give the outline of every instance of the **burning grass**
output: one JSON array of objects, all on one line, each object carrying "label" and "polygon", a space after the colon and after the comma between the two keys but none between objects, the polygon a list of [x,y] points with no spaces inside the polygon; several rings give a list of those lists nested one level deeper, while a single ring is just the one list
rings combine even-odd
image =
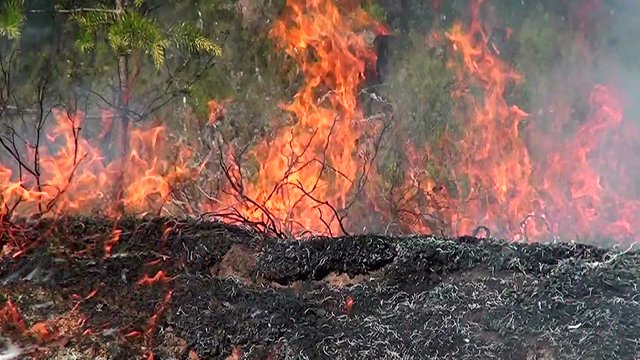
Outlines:
[{"label": "burning grass", "polygon": [[[519,241],[607,236],[621,243],[634,243],[640,205],[633,180],[638,175],[615,163],[616,156],[637,151],[638,126],[625,117],[625,101],[614,83],[591,84],[575,96],[586,99],[589,110],[581,115],[561,107],[550,116],[531,115],[510,100],[525,78],[504,58],[494,41],[497,25],[481,16],[485,1],[471,0],[469,22],[455,21],[450,29],[433,29],[423,41],[410,40],[423,47],[424,62],[410,60],[411,70],[428,72],[434,81],[418,81],[417,76],[399,70],[389,73],[391,88],[380,90],[385,99],[365,87],[365,75],[377,58],[371,37],[390,33],[360,7],[328,1],[290,0],[269,33],[274,44],[296,64],[297,93],[282,107],[291,120],[274,119],[273,124],[287,123],[263,138],[247,144],[220,134],[217,124],[231,121],[233,99],[211,100],[209,125],[199,131],[198,141],[177,138],[161,125],[128,128],[128,153],[113,160],[104,155],[99,144],[114,122],[113,112],[104,111],[98,137],[84,137],[85,114],[57,109],[38,115],[35,140],[24,137],[11,126],[0,138],[4,153],[0,167],[0,218],[10,220],[14,217],[96,214],[117,218],[127,215],[204,215],[233,224],[251,224],[278,236],[336,235],[360,232],[443,233],[449,236],[471,235],[488,227],[496,236]],[[409,101],[392,97],[407,77],[427,87],[414,89],[425,93]],[[367,96],[372,109],[381,110],[373,114],[365,113],[361,106]],[[508,42],[512,29],[502,29]],[[588,55],[588,47],[574,46]],[[116,233],[107,247],[118,241]]]},{"label": "burning grass", "polygon": [[[640,255],[636,251],[599,248],[577,244],[520,244],[470,238],[356,236],[295,241],[272,239],[249,229],[203,221],[167,218],[108,220],[68,217],[54,222],[44,221],[24,228],[23,235],[43,245],[15,258],[5,256],[0,262],[4,355],[19,350],[21,358],[125,359],[135,357],[174,358],[223,359],[234,351],[247,358],[444,358],[537,358],[554,359],[604,358],[629,359],[640,354],[640,320],[635,316],[640,310]],[[114,228],[121,231],[120,241],[106,258],[103,243],[109,240]]]}]

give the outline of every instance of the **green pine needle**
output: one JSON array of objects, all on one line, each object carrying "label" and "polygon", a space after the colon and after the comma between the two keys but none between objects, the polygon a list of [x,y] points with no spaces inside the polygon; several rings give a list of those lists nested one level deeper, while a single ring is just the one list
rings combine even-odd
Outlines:
[{"label": "green pine needle", "polygon": [[[191,53],[204,53],[219,57],[222,53],[221,47],[206,37],[194,23],[186,22],[172,28],[164,29],[152,18],[143,15],[136,11],[128,11],[119,16],[112,11],[104,11],[95,11],[72,14],[72,20],[79,25],[80,31],[76,43],[77,48],[84,52],[93,50],[95,43],[95,36],[106,28],[106,38],[112,49],[119,55],[127,54],[135,50],[143,51],[150,56],[157,68],[164,64],[166,48],[173,42],[178,49],[183,49]],[[143,1],[139,0],[134,3],[142,5]]]},{"label": "green pine needle", "polygon": [[21,34],[21,30],[25,20],[25,17],[23,11],[23,1],[19,0],[5,0],[3,5],[0,5],[0,36],[5,36],[11,39],[18,39]]},{"label": "green pine needle", "polygon": [[174,41],[179,48],[183,48],[191,52],[196,52],[205,53],[216,56],[220,56],[222,53],[222,49],[212,41],[206,38],[197,27],[194,23],[181,23],[180,25],[173,29],[172,33],[174,34]]},{"label": "green pine needle", "polygon": [[112,48],[117,52],[121,54],[134,50],[142,50],[151,56],[155,65],[159,68],[164,61],[164,54],[169,41],[165,39],[161,29],[154,20],[143,16],[136,12],[128,12],[115,22],[109,29],[107,37]]},{"label": "green pine needle", "polygon": [[75,42],[76,47],[82,52],[88,52],[94,49],[95,42],[95,38],[93,33],[89,31],[82,29],[79,33],[79,35]]}]

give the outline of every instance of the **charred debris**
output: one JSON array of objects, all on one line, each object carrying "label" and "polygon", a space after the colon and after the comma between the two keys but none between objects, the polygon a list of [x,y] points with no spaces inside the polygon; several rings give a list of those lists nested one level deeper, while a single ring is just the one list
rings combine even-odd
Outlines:
[{"label": "charred debris", "polygon": [[300,240],[270,238],[254,230],[214,222],[167,218],[110,220],[91,218],[65,218],[12,228],[1,237],[4,250],[13,242],[30,245],[21,254],[5,254],[0,262],[0,314],[2,325],[3,360],[13,351],[21,359],[123,359],[142,358],[165,359],[473,359],[635,359],[640,353],[640,254],[632,249],[603,248],[575,243],[528,244],[469,238],[450,239],[432,236],[391,237],[371,235],[332,238],[316,237]]}]

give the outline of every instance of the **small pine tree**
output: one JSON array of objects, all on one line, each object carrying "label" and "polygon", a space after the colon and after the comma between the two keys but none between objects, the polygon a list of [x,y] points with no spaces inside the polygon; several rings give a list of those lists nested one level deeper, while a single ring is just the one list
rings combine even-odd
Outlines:
[{"label": "small pine tree", "polygon": [[[113,102],[115,119],[113,128],[105,139],[112,157],[124,157],[128,152],[129,107],[131,90],[129,63],[132,53],[142,53],[149,57],[158,70],[165,64],[165,52],[171,48],[187,54],[203,54],[220,57],[222,50],[220,46],[206,37],[195,23],[182,21],[171,24],[160,24],[149,12],[144,0],[108,0],[87,2],[91,7],[70,7],[68,1],[58,0],[53,7],[55,13],[67,16],[75,37],[75,47],[82,53],[90,54],[101,41],[107,44],[117,62],[118,96]],[[0,3],[0,36],[15,40],[19,39],[27,11],[39,11],[33,9],[25,10],[24,0],[5,0]],[[73,1],[74,6],[82,1]],[[119,189],[115,189],[116,193],[120,193]]]}]

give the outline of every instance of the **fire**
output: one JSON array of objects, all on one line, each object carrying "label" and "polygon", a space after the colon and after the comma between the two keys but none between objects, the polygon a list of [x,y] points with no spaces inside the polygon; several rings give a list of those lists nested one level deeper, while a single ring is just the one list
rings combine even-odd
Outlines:
[{"label": "fire", "polygon": [[[589,98],[591,113],[588,119],[571,140],[565,143],[563,148],[549,156],[543,183],[544,192],[547,196],[550,207],[557,218],[569,221],[560,221],[555,225],[556,231],[565,234],[589,234],[593,228],[599,229],[602,235],[618,239],[631,239],[640,223],[635,215],[640,211],[640,200],[634,199],[627,189],[632,189],[633,185],[630,181],[621,183],[625,186],[621,189],[606,180],[612,178],[611,174],[619,173],[621,177],[628,176],[623,169],[609,166],[609,163],[621,154],[616,148],[638,139],[638,128],[630,127],[623,121],[624,113],[620,98],[612,88],[602,85],[598,85],[593,88]],[[613,147],[605,142],[612,136],[616,145]],[[623,131],[632,136],[626,139],[621,138]],[[600,173],[603,170],[608,170],[607,177]],[[604,151],[608,146],[610,151]]]},{"label": "fire", "polygon": [[[117,117],[107,110],[102,115],[103,130],[93,139],[84,138],[85,114],[53,110],[53,122],[35,143],[16,143],[13,160],[0,164],[0,221],[18,216],[100,213],[118,219],[125,214],[159,214],[172,202],[174,189],[184,181],[206,182],[208,176],[227,178],[218,193],[206,194],[203,203],[189,204],[187,212],[210,212],[227,222],[247,221],[282,233],[344,234],[343,218],[367,217],[361,209],[351,214],[353,201],[359,201],[407,231],[463,235],[484,233],[516,240],[567,238],[603,235],[620,240],[633,239],[640,224],[636,217],[640,204],[630,170],[612,160],[621,154],[637,153],[640,130],[625,118],[622,98],[613,84],[593,85],[589,95],[590,113],[571,135],[564,131],[572,116],[565,106],[557,108],[547,131],[534,108],[530,114],[506,100],[508,89],[520,86],[524,79],[502,56],[490,39],[492,26],[483,23],[480,14],[484,0],[471,1],[470,23],[457,22],[447,31],[433,30],[425,40],[425,46],[447,46],[453,51],[447,66],[456,74],[457,85],[451,95],[457,104],[450,125],[439,140],[421,148],[411,143],[406,143],[406,175],[398,193],[390,196],[380,194],[383,185],[377,176],[371,144],[381,125],[366,118],[358,103],[366,68],[377,61],[370,36],[390,33],[384,26],[371,19],[357,3],[328,0],[288,0],[280,18],[275,22],[269,37],[295,62],[304,80],[291,102],[282,106],[294,119],[242,155],[235,150],[242,146],[233,142],[222,144],[223,174],[204,173],[213,151],[195,168],[188,165],[194,157],[194,149],[172,139],[164,126],[131,127],[127,155],[113,160],[102,154],[99,144]],[[207,131],[216,131],[231,100],[210,100]],[[120,233],[116,228],[104,246],[107,254],[119,240]],[[246,162],[257,163],[253,171],[242,165]],[[140,281],[163,281],[162,274],[159,279],[147,277]],[[441,6],[441,1],[431,1],[434,10]],[[512,29],[505,29],[508,39],[512,39]],[[387,210],[391,207],[402,208],[396,213]],[[5,244],[3,250],[18,246]],[[579,11],[591,12],[588,5]]]},{"label": "fire", "polygon": [[[117,212],[117,197],[113,193],[119,173],[118,163],[126,160],[127,170],[124,176],[124,192],[120,198],[126,213],[141,213],[159,209],[169,198],[172,185],[184,178],[192,176],[191,171],[184,164],[188,155],[188,149],[181,149],[176,159],[160,157],[171,153],[165,127],[158,126],[147,129],[132,129],[130,136],[130,152],[127,158],[110,161],[103,156],[98,146],[80,135],[85,118],[82,113],[71,113],[53,109],[54,124],[46,133],[46,142],[36,148],[24,143],[23,165],[11,168],[0,164],[0,218],[12,215],[29,216],[39,214],[47,215],[76,214],[87,212],[100,212],[114,217]],[[108,126],[112,117],[109,113],[103,113],[103,123]],[[18,154],[22,154],[21,149],[16,149]]]},{"label": "fire", "polygon": [[[357,104],[357,97],[367,63],[375,61],[375,54],[358,31],[368,28],[380,28],[360,8],[350,9],[339,8],[335,1],[328,0],[312,1],[288,0],[285,14],[275,24],[270,34],[279,47],[295,60],[304,76],[305,82],[292,101],[284,108],[295,116],[297,122],[278,131],[274,137],[258,144],[252,154],[260,163],[255,179],[245,180],[234,161],[230,160],[234,167],[236,190],[241,189],[242,194],[235,199],[223,199],[222,204],[232,204],[247,220],[266,223],[285,231],[310,231],[316,233],[341,233],[340,224],[332,209],[343,209],[349,201],[349,195],[364,160],[357,156],[358,141],[366,132],[363,115]],[[215,209],[218,204],[210,204]]]},{"label": "fire", "polygon": [[208,122],[208,126],[213,126],[225,115],[226,111],[226,106],[231,103],[231,99],[225,99],[219,102],[212,99],[207,104],[209,113]]},{"label": "fire", "polygon": [[[443,163],[440,167],[449,168],[451,177],[456,180],[457,192],[464,195],[456,199],[449,197],[447,208],[452,209],[444,214],[447,223],[451,224],[453,234],[471,234],[476,226],[484,225],[509,234],[519,231],[519,222],[530,209],[537,193],[529,186],[532,167],[525,145],[520,136],[520,124],[528,115],[516,106],[507,104],[503,96],[508,85],[521,83],[522,77],[489,50],[488,41],[478,15],[481,2],[476,2],[472,10],[472,20],[468,30],[464,31],[462,23],[456,23],[446,36],[455,52],[461,56],[461,62],[450,61],[449,66],[457,72],[458,82],[474,84],[484,89],[483,99],[478,99],[471,94],[468,86],[452,96],[468,106],[468,119],[463,119],[463,135],[458,139],[445,138],[446,144],[455,150],[453,164]],[[427,187],[424,192],[432,192]]]},{"label": "fire", "polygon": [[[479,11],[483,1],[473,1],[472,6],[472,20],[467,29],[459,22],[445,36],[461,60],[451,60],[449,65],[456,73],[461,86],[451,95],[464,105],[457,115],[461,119],[462,135],[446,134],[438,145],[448,155],[437,159],[432,155],[433,147],[420,151],[410,146],[408,150],[411,175],[405,185],[407,189],[405,200],[410,203],[417,191],[428,195],[428,206],[416,206],[414,212],[423,218],[437,218],[441,222],[415,221],[411,229],[426,232],[439,231],[445,223],[454,235],[470,235],[479,226],[486,226],[498,234],[515,240],[548,239],[553,236],[573,237],[603,235],[620,240],[632,238],[640,223],[633,215],[639,210],[640,201],[620,195],[620,190],[603,183],[601,172],[609,161],[615,160],[616,152],[603,153],[604,141],[623,130],[623,109],[619,97],[610,86],[595,85],[590,94],[591,114],[570,140],[554,138],[556,142],[566,144],[559,149],[546,143],[535,123],[526,128],[523,121],[530,116],[516,105],[507,103],[504,98],[507,86],[521,84],[522,76],[501,59],[490,47],[479,16]],[[447,171],[454,184],[452,189],[440,184],[427,173],[417,171],[424,157],[437,163],[439,169]],[[533,159],[523,135],[526,130],[541,137],[530,140],[544,145],[548,156]],[[484,92],[480,100],[468,90],[474,85],[482,88]],[[553,128],[561,135],[565,119],[557,117]],[[432,44],[440,38],[436,33],[428,37],[427,43]],[[627,136],[627,144],[638,140]],[[459,195],[452,196],[452,190]]]}]

